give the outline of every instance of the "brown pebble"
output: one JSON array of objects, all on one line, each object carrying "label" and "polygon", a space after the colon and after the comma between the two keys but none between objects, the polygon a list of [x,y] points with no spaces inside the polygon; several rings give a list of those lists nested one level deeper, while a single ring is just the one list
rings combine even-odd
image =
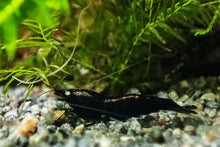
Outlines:
[{"label": "brown pebble", "polygon": [[54,121],[58,121],[59,119],[63,119],[65,115],[65,110],[58,110],[54,111],[53,115],[54,113],[53,119]]},{"label": "brown pebble", "polygon": [[144,135],[148,133],[152,132],[152,128],[142,128],[140,132],[141,135]]},{"label": "brown pebble", "polygon": [[79,135],[84,133],[85,127],[83,124],[79,124],[81,125],[76,126],[74,130],[73,131],[74,134],[79,134]]},{"label": "brown pebble", "polygon": [[18,132],[19,136],[26,137],[28,137],[34,134],[36,130],[38,122],[38,119],[34,117],[30,118],[26,118],[22,120],[18,127]]},{"label": "brown pebble", "polygon": [[166,116],[163,116],[158,119],[160,120],[158,120],[161,125],[166,125],[170,123],[170,118]]}]

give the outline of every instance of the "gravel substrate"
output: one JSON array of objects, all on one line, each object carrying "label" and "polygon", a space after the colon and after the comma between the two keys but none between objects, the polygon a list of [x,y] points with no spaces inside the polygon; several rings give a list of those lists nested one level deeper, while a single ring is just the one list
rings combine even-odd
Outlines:
[{"label": "gravel substrate", "polygon": [[[166,147],[172,146],[189,147],[208,147],[206,146],[216,147],[220,146],[220,91],[218,86],[219,78],[204,78],[202,77],[198,79],[189,81],[182,81],[171,86],[169,91],[160,91],[156,94],[161,97],[166,97],[172,99],[181,105],[194,105],[198,106],[197,115],[192,115],[182,114],[171,111],[161,111],[157,113],[141,116],[138,118],[131,118],[124,122],[113,120],[106,123],[101,122],[88,126],[83,125],[83,120],[78,120],[76,126],[76,119],[70,117],[64,116],[64,111],[56,109],[67,107],[69,107],[62,102],[57,100],[53,95],[46,94],[39,97],[43,90],[43,89],[35,86],[23,107],[23,101],[25,96],[25,87],[9,88],[7,94],[0,94],[0,147],[9,147],[18,146],[25,147],[29,146],[44,147],[50,146],[59,147],[63,146],[66,147],[82,147],[86,146],[103,147],[116,147],[141,146],[146,147],[150,146],[159,147],[161,146]],[[20,114],[22,106],[23,108],[22,114]],[[3,87],[0,87],[1,92]]]}]

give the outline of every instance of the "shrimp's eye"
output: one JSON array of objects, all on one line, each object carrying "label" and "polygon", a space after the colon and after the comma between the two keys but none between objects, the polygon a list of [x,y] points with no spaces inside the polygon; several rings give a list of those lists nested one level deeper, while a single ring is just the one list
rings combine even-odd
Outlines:
[{"label": "shrimp's eye", "polygon": [[65,95],[68,96],[72,93],[69,91],[65,91]]}]

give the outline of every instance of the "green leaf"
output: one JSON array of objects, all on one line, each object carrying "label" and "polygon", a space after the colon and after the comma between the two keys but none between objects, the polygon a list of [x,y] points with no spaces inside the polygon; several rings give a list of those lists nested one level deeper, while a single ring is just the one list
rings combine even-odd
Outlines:
[{"label": "green leaf", "polygon": [[172,28],[168,25],[165,23],[161,22],[160,24],[159,22],[159,25],[165,32],[170,34],[175,37],[181,41],[185,43],[187,42],[186,39],[177,31],[173,29],[175,28]]},{"label": "green leaf", "polygon": [[[0,82],[7,80],[10,76],[11,77],[14,73],[13,72],[11,73],[6,76],[2,78],[0,78]],[[6,73],[5,71],[4,73]]]},{"label": "green leaf", "polygon": [[6,84],[3,89],[2,92],[4,95],[6,93],[9,86],[14,80],[12,77]]},{"label": "green leaf", "polygon": [[55,28],[61,23],[57,23],[55,24],[44,29],[43,28],[43,32],[49,31],[47,30],[53,31],[58,30],[53,28]]},{"label": "green leaf", "polygon": [[52,20],[50,16],[49,9],[48,10],[45,2],[45,0],[33,0],[31,1],[35,4],[35,8],[36,12],[34,13],[32,13],[32,18],[38,22],[43,25],[49,25],[47,26],[53,25],[53,24]]},{"label": "green leaf", "polygon": [[53,9],[62,10],[67,13],[70,13],[69,7],[68,0],[46,0],[46,3],[48,7]]},{"label": "green leaf", "polygon": [[44,41],[44,38],[36,36],[37,37],[30,37],[17,40],[16,42],[20,42],[30,40],[37,40]]},{"label": "green leaf", "polygon": [[45,36],[46,38],[50,36],[53,32],[54,31],[49,31],[49,32],[45,34]]},{"label": "green leaf", "polygon": [[[60,67],[56,65],[50,65],[50,67],[53,67],[57,69],[60,69]],[[61,69],[61,71],[69,75],[71,75],[71,74],[63,69]]]},{"label": "green leaf", "polygon": [[38,23],[37,22],[30,19],[26,19],[21,23],[23,24],[30,27],[34,28],[39,29]]},{"label": "green leaf", "polygon": [[50,85],[46,75],[45,76],[45,72],[38,68],[31,68],[36,71],[37,71],[37,72],[41,78],[42,78],[45,83],[45,84]]},{"label": "green leaf", "polygon": [[17,42],[17,47],[20,48],[32,47],[36,46],[40,47],[39,46],[43,47],[44,46],[48,46],[48,44],[44,42],[39,41],[35,41],[29,40],[31,41],[28,40],[24,40],[26,41]]},{"label": "green leaf", "polygon": [[37,75],[33,74],[29,74],[25,76],[25,81],[29,82],[34,79],[36,79]]},{"label": "green leaf", "polygon": [[149,27],[149,29],[158,39],[161,43],[165,44],[166,43],[166,39],[165,41],[164,39],[157,30],[158,29],[156,29],[153,27]]},{"label": "green leaf", "polygon": [[[24,0],[11,0],[11,2],[4,7],[4,9],[0,11],[0,25],[4,23],[6,21],[12,17],[14,16],[12,16],[15,12],[15,10],[16,12],[18,8],[23,4]],[[1,2],[2,4],[2,1]]]},{"label": "green leaf", "polygon": [[41,47],[38,51],[38,55],[42,57],[47,57],[51,50],[51,47],[49,46],[43,46],[45,47]]},{"label": "green leaf", "polygon": [[32,84],[28,87],[28,91],[26,95],[22,106],[20,114],[21,112],[22,114],[22,112],[24,108],[25,103],[33,87],[33,84]]},{"label": "green leaf", "polygon": [[211,31],[216,20],[217,19],[220,12],[220,4],[219,4],[217,9],[216,10],[214,15],[210,23],[209,24],[207,29],[205,30],[199,31],[195,33],[195,36],[199,35],[203,35],[206,34]]},{"label": "green leaf", "polygon": [[17,22],[15,21],[15,17],[11,17],[9,18],[2,24],[3,32],[3,36],[5,43],[6,50],[8,55],[8,57],[10,60],[13,59],[16,49],[16,45],[17,33]]}]

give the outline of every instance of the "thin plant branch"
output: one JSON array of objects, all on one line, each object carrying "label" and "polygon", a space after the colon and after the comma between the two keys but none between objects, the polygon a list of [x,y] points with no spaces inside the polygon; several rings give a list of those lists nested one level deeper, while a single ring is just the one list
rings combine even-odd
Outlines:
[{"label": "thin plant branch", "polygon": [[[80,27],[80,23],[82,18],[83,13],[87,10],[85,9],[88,9],[91,4],[91,1],[82,11],[79,16],[78,24],[77,29],[77,33],[76,38],[75,45],[71,54],[65,63],[58,69],[51,73],[46,76],[46,78],[51,76],[62,70],[69,62],[72,58],[75,52],[79,38]],[[43,79],[35,80],[37,81],[28,82],[24,82],[26,81],[21,80],[14,76],[11,77],[21,83],[26,84],[33,84],[43,81]]]}]

